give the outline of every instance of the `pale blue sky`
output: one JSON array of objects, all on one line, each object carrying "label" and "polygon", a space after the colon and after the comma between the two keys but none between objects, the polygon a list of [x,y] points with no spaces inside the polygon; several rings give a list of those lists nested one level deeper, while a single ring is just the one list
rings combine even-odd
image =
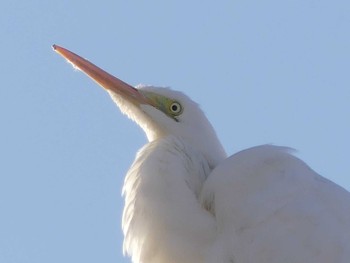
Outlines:
[{"label": "pale blue sky", "polygon": [[0,3],[1,65],[0,112],[1,121],[0,140],[0,263],[131,262],[122,258],[122,236],[120,224],[123,201],[120,195],[124,175],[132,161],[136,152],[147,140],[138,127],[119,112],[106,93],[85,76],[76,71],[50,49],[52,44],[59,44],[79,54],[131,84],[143,83],[173,87],[186,93],[198,102],[211,120],[229,154],[257,144],[272,143],[297,148],[299,156],[318,172],[350,190],[349,134],[350,96],[350,1],[290,0],[204,1],[114,1],[110,0],[90,1],[73,0],[49,1],[25,1],[11,0]]}]

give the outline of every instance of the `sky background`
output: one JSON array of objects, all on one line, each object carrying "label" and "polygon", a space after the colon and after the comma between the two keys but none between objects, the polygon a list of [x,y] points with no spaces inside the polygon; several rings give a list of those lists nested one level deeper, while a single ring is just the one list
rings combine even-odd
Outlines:
[{"label": "sky background", "polygon": [[51,49],[52,44],[61,45],[79,54],[134,86],[140,83],[171,87],[184,92],[200,104],[215,128],[228,154],[256,145],[270,143],[289,146],[298,150],[297,155],[308,163],[314,170],[350,190],[349,136],[350,132],[350,33],[350,2],[346,0],[285,0],[203,1],[122,1],[114,0],[84,1],[80,0],[40,1],[4,0],[0,5],[1,60],[0,115],[0,263],[131,262],[122,255],[121,217],[123,202],[121,191],[124,176],[138,149],[147,142],[142,130],[121,114],[107,94],[83,74],[75,70]]}]

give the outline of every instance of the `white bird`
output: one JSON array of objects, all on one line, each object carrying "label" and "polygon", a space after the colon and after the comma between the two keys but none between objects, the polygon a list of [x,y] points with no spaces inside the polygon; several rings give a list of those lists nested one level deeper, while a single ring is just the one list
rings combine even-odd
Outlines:
[{"label": "white bird", "polygon": [[114,77],[81,57],[61,47],[54,45],[56,51],[106,89],[121,110],[137,123],[145,132],[149,142],[137,153],[136,158],[126,176],[123,191],[125,199],[122,226],[125,237],[124,242],[124,252],[132,257],[134,263],[314,263],[350,263],[350,193],[339,186],[317,174],[302,161],[291,154],[289,148],[266,145],[254,147],[237,153],[228,158],[211,125],[197,104],[181,93],[168,89],[145,86],[135,88]]}]

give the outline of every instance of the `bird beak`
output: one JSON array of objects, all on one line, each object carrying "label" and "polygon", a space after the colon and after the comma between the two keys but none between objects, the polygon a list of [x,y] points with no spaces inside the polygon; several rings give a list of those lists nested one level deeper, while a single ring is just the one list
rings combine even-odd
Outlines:
[{"label": "bird beak", "polygon": [[110,74],[93,64],[87,60],[68,50],[64,48],[57,45],[52,45],[53,49],[59,54],[69,61],[73,66],[77,68],[86,74],[101,86],[108,91],[113,92],[132,102],[137,105],[144,104],[148,104],[152,105],[153,103],[146,97],[135,88]]}]

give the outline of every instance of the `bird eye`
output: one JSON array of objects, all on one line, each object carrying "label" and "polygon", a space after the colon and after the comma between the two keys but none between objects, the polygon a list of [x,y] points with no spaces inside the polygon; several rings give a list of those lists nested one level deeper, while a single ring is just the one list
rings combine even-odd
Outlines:
[{"label": "bird eye", "polygon": [[171,102],[170,109],[173,114],[180,114],[182,112],[182,108],[180,104],[177,102],[173,102],[172,104]]}]

